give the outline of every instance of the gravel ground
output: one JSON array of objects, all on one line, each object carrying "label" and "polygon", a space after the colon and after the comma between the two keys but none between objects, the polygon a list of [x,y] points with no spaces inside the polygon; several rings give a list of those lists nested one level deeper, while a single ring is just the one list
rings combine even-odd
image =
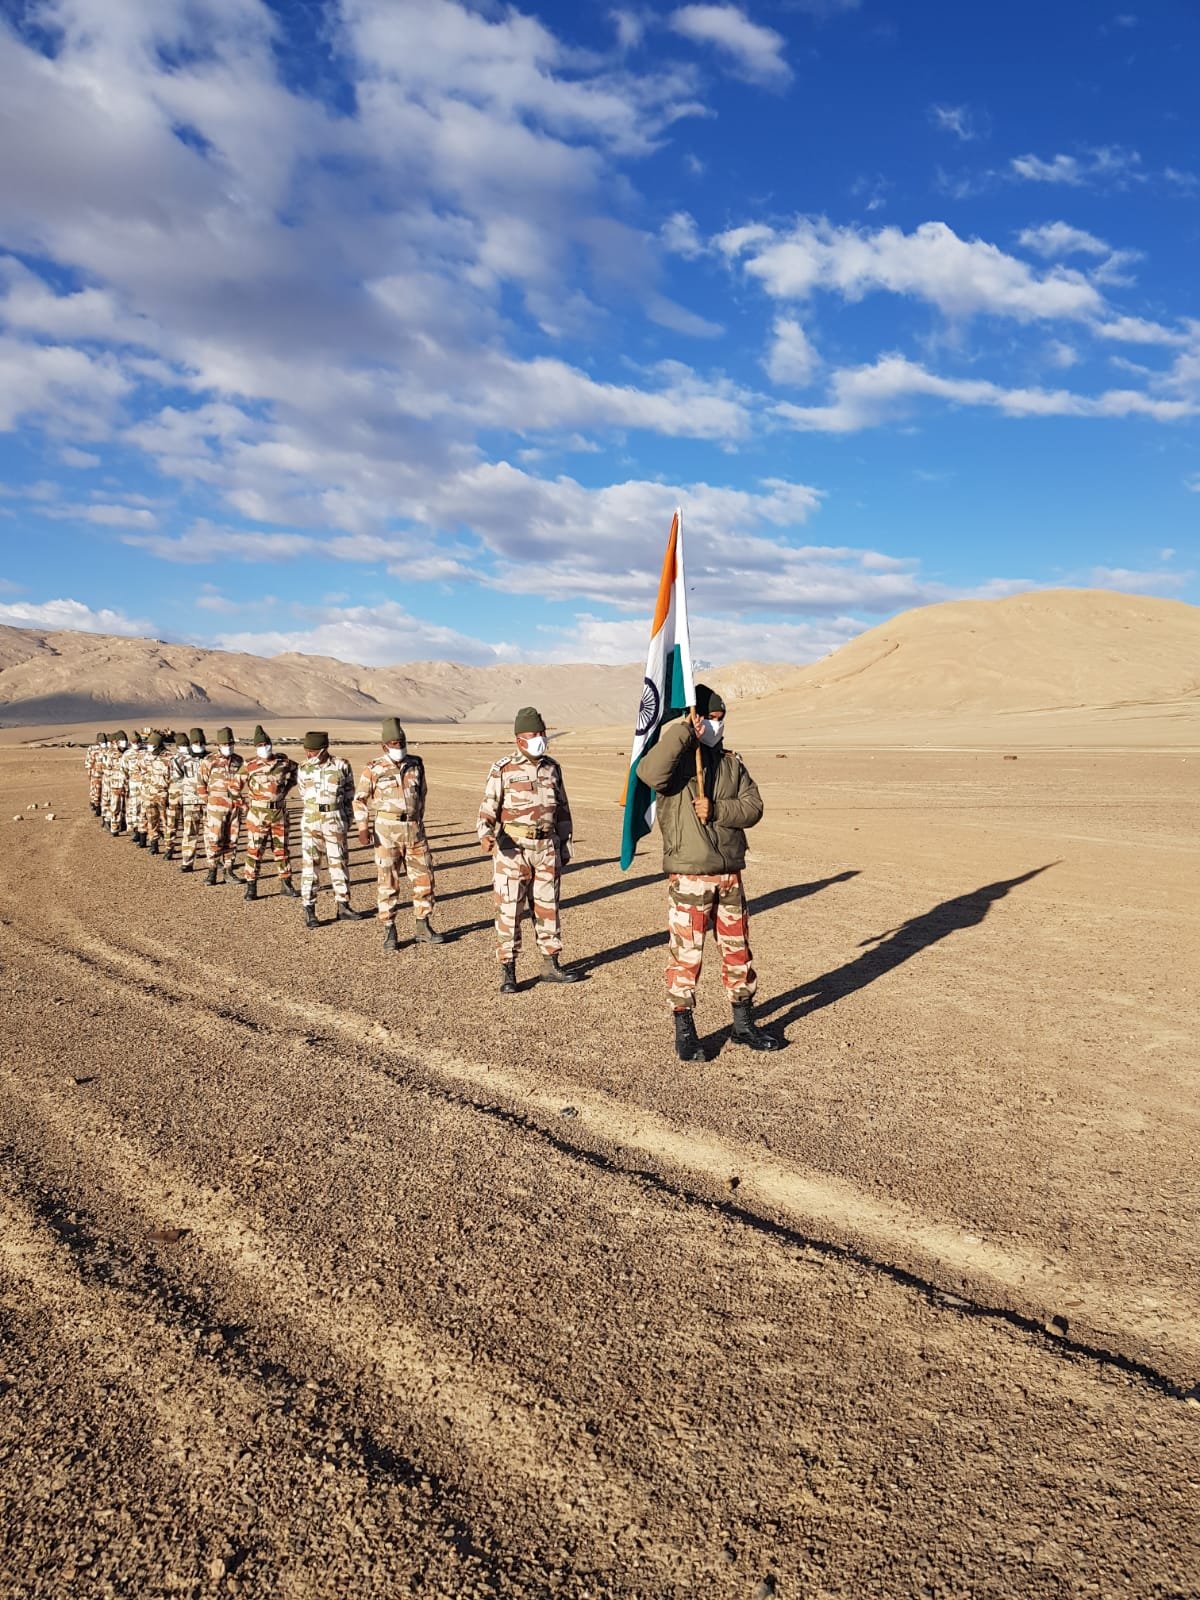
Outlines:
[{"label": "gravel ground", "polygon": [[[622,756],[613,749],[564,751],[580,862],[564,878],[566,955],[587,965],[588,982],[563,990],[538,984],[527,952],[518,997],[497,996],[487,868],[474,846],[473,813],[491,750],[426,745],[443,946],[385,953],[375,922],[302,929],[295,902],[217,889],[102,833],[88,811],[79,751],[0,750],[0,999],[0,1591],[6,1596],[552,1596],[734,1599],[1200,1596],[1200,1294],[1195,1271],[1200,1189],[1195,1021],[1200,949],[1196,760],[1186,752],[993,754],[746,752],[769,806],[748,870],[763,1019],[790,1041],[773,1057],[734,1048],[715,970],[705,974],[699,1020],[713,1059],[701,1068],[675,1063],[662,987],[664,894],[654,849],[623,876],[613,861]],[[371,863],[354,852],[354,902],[373,903]]]}]

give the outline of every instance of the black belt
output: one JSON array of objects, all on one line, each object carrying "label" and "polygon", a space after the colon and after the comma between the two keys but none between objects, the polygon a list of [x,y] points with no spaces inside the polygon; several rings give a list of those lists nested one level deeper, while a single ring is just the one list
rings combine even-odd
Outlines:
[{"label": "black belt", "polygon": [[321,813],[340,813],[342,808],[337,805],[318,805],[317,810]]}]

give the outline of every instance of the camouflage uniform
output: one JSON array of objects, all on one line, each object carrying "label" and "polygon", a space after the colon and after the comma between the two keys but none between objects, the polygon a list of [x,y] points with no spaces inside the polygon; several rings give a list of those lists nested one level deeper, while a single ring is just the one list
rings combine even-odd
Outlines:
[{"label": "camouflage uniform", "polygon": [[176,844],[182,829],[182,778],[177,765],[178,757],[188,748],[181,740],[181,736],[174,736],[171,742],[174,747],[169,753],[168,761],[169,773],[164,835],[165,856],[168,860],[173,857]]},{"label": "camouflage uniform", "polygon": [[208,754],[201,763],[197,779],[197,799],[203,807],[205,851],[211,874],[223,865],[227,871],[232,868],[240,831],[241,816],[238,799],[243,758],[235,752],[227,757],[218,752]]},{"label": "camouflage uniform", "polygon": [[428,921],[434,905],[434,879],[432,858],[424,827],[426,784],[423,761],[407,753],[398,764],[383,754],[371,760],[361,773],[354,796],[354,821],[361,831],[373,824],[379,920],[392,921],[398,909],[400,875],[406,874],[410,885],[414,917]]},{"label": "camouflage uniform", "polygon": [[85,765],[89,786],[89,802],[95,813],[100,814],[102,791],[102,781],[108,740],[102,739],[89,746],[85,760]]},{"label": "camouflage uniform", "polygon": [[514,962],[521,943],[521,923],[531,906],[537,949],[546,957],[556,957],[562,950],[559,911],[560,868],[570,859],[571,814],[559,764],[546,755],[534,760],[519,749],[493,764],[487,778],[477,826],[478,838],[487,847],[492,840],[497,955],[502,966]]},{"label": "camouflage uniform", "polygon": [[244,876],[249,884],[257,882],[268,839],[272,842],[279,878],[290,883],[292,875],[286,796],[296,782],[297,764],[286,756],[276,752],[265,758],[256,755],[247,759],[242,769],[238,798],[243,811],[245,833],[244,850]]},{"label": "camouflage uniform", "polygon": [[130,833],[140,834],[140,763],[145,749],[139,740],[128,747],[120,759],[121,783],[124,800],[124,826]]},{"label": "camouflage uniform", "polygon": [[123,764],[123,752],[116,738],[110,744],[105,758],[102,788],[102,814],[106,820],[113,835],[119,834],[125,828],[125,778]]},{"label": "camouflage uniform", "polygon": [[141,831],[156,854],[159,843],[165,836],[168,792],[170,780],[170,756],[162,747],[147,749],[140,764],[141,800]]},{"label": "camouflage uniform", "polygon": [[335,897],[340,903],[349,904],[349,887],[347,873],[347,837],[353,797],[353,773],[347,760],[328,756],[322,761],[318,752],[301,762],[297,772],[297,788],[301,797],[302,861],[301,897],[305,908],[315,907],[320,863],[323,855]]},{"label": "camouflage uniform", "polygon": [[701,970],[706,933],[711,926],[720,956],[722,981],[731,1003],[752,1000],[757,984],[749,946],[749,917],[740,873],[697,875],[670,873],[668,898],[669,960],[665,975],[668,994],[674,1008],[687,1009],[694,1007],[697,985]]},{"label": "camouflage uniform", "polygon": [[[207,757],[196,754],[189,744],[174,757],[172,766],[179,797],[179,822],[181,829],[180,856],[184,866],[194,863],[199,842],[203,834],[205,806],[199,792],[200,771]],[[172,817],[167,853],[173,853],[176,823]]]}]

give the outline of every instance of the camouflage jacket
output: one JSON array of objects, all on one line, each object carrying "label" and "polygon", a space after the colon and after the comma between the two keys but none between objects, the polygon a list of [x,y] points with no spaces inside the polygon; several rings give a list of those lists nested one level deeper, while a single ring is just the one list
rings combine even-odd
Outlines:
[{"label": "camouflage jacket", "polygon": [[118,767],[117,786],[121,793],[137,792],[139,783],[138,772],[141,757],[144,753],[136,744],[132,744],[119,756]]},{"label": "camouflage jacket", "polygon": [[197,800],[208,808],[223,811],[231,810],[237,804],[241,771],[244,764],[243,758],[236,752],[227,758],[216,752],[208,755],[201,761],[196,786]]},{"label": "camouflage jacket", "polygon": [[123,770],[121,764],[123,754],[114,741],[109,745],[105,758],[103,772],[105,784],[111,792],[124,792]]},{"label": "camouflage jacket", "polygon": [[417,826],[423,825],[426,790],[424,765],[419,757],[406,755],[400,763],[394,763],[384,754],[369,762],[360,775],[354,797],[354,822],[359,829],[367,827],[374,818],[381,815],[394,820],[405,820]]},{"label": "camouflage jacket", "polygon": [[556,837],[563,844],[570,842],[572,831],[571,815],[560,766],[546,755],[536,761],[517,751],[496,762],[489,771],[478,818],[477,833],[481,843],[505,835],[518,842]]},{"label": "camouflage jacket", "polygon": [[243,807],[252,808],[257,812],[283,809],[287,795],[296,782],[297,770],[296,763],[281,753],[276,752],[265,758],[256,755],[247,759],[242,769],[238,794],[239,802]]},{"label": "camouflage jacket", "polygon": [[343,827],[349,828],[353,796],[353,775],[349,762],[342,758],[329,757],[325,762],[313,757],[299,764],[297,775],[297,788],[303,803],[302,817],[304,825],[310,826],[322,821],[339,821]]},{"label": "camouflage jacket", "polygon": [[198,755],[189,748],[176,754],[171,763],[173,772],[172,787],[177,789],[180,802],[186,806],[194,806],[200,803],[199,790],[199,782],[200,770],[207,757]]},{"label": "camouflage jacket", "polygon": [[139,765],[140,788],[143,799],[160,798],[165,802],[168,795],[170,778],[171,758],[166,752],[157,753],[146,751]]},{"label": "camouflage jacket", "polygon": [[103,768],[107,746],[99,743],[94,743],[87,748],[84,765],[88,778],[94,778]]}]

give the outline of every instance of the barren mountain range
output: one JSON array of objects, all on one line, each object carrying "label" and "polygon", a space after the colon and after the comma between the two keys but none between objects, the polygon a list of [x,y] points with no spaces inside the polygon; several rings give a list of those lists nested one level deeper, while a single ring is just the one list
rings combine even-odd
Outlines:
[{"label": "barren mountain range", "polygon": [[[704,672],[733,700],[746,703],[747,726],[785,721],[797,732],[805,725],[911,723],[914,719],[1043,716],[1078,710],[1126,717],[1147,707],[1192,723],[1200,714],[1200,608],[1186,603],[1099,591],[1061,590],[1029,593],[997,600],[945,603],[911,610],[855,638],[829,656],[808,666],[745,663]],[[0,627],[0,723],[15,727],[153,716],[171,725],[222,718],[313,718],[365,722],[392,712],[415,724],[504,723],[521,703],[534,703],[558,727],[622,726],[636,699],[640,665],[505,665],[478,667],[448,662],[422,662],[375,668],[291,653],[265,658],[154,640]]]}]

